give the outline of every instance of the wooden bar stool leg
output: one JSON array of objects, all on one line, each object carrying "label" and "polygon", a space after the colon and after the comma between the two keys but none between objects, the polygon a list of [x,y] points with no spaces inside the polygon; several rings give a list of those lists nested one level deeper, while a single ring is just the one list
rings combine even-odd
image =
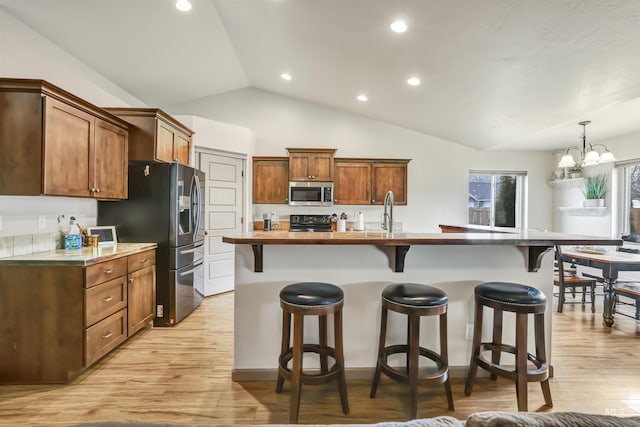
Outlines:
[{"label": "wooden bar stool leg", "polygon": [[596,285],[597,284],[593,283],[590,288],[591,302],[591,309],[592,313],[594,313],[596,312],[595,305],[595,291]]},{"label": "wooden bar stool leg", "polygon": [[[502,345],[502,336],[503,314],[502,310],[494,309],[493,322],[493,336],[492,340],[493,344],[498,345]],[[501,355],[501,351],[498,349],[492,351],[492,363],[498,365],[500,364]],[[490,377],[493,381],[497,379],[497,374],[491,374]]]},{"label": "wooden bar stool leg", "polygon": [[378,354],[375,373],[370,394],[370,398],[374,398],[376,394],[381,374],[381,359],[386,343],[386,338],[387,320],[388,312],[387,308],[383,304],[381,312],[381,323],[379,341]]},{"label": "wooden bar stool leg", "polygon": [[516,313],[516,372],[517,376],[516,381],[516,387],[518,411],[527,411],[528,404],[527,387],[527,323],[528,317],[527,313]]},{"label": "wooden bar stool leg", "polygon": [[341,370],[340,374],[338,377],[338,389],[340,397],[342,409],[345,415],[349,414],[349,406],[347,393],[343,344],[342,321],[342,313],[340,309],[334,313],[334,330],[335,344],[336,362]]},{"label": "wooden bar stool leg", "polygon": [[[318,315],[319,325],[319,345],[324,348],[327,348],[328,344],[327,335],[327,315]],[[321,353],[319,359],[320,357],[320,365],[322,374],[326,374],[328,371],[328,355],[325,353]]]},{"label": "wooden bar stool leg", "polygon": [[290,415],[289,422],[292,424],[297,424],[300,404],[302,366],[303,350],[303,344],[304,316],[300,313],[294,313],[293,347],[292,380],[292,390],[290,406]]},{"label": "wooden bar stool leg", "polygon": [[[282,337],[281,346],[281,353],[279,354],[284,354],[288,349],[290,345],[290,331],[291,315],[289,312],[283,311]],[[284,381],[284,377],[279,373],[278,374],[276,392],[281,394],[283,387]]]},{"label": "wooden bar stool leg", "polygon": [[[444,362],[448,366],[448,342],[447,313],[445,312],[439,316],[440,332],[440,351],[441,357]],[[448,403],[448,408],[452,411],[454,410],[454,406],[449,375],[448,374],[444,383],[445,391]]]},{"label": "wooden bar stool leg", "polygon": [[476,301],[475,311],[474,328],[471,358],[465,386],[465,395],[471,395],[472,390],[477,371],[477,358],[480,352],[483,312],[483,305]]},{"label": "wooden bar stool leg", "polygon": [[[544,327],[544,313],[534,314],[534,328],[535,334],[536,356],[539,360],[543,360],[546,364],[547,360]],[[540,382],[545,402],[548,407],[553,407],[553,405],[548,378]]]},{"label": "wooden bar stool leg", "polygon": [[407,355],[409,360],[408,373],[409,377],[410,397],[410,405],[409,412],[411,419],[417,419],[417,414],[418,388],[419,376],[418,370],[419,364],[419,356],[420,352],[419,345],[420,323],[420,317],[416,315],[408,315],[409,334],[409,346]]}]

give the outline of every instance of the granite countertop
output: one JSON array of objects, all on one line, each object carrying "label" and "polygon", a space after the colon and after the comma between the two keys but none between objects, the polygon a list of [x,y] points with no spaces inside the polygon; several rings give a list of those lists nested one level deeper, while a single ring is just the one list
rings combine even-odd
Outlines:
[{"label": "granite countertop", "polygon": [[157,243],[118,243],[118,245],[97,247],[84,247],[81,249],[68,250],[60,249],[44,252],[40,252],[4,258],[0,258],[0,265],[30,264],[39,265],[75,265],[88,266],[111,259],[117,258],[130,255],[152,249],[157,247]]}]

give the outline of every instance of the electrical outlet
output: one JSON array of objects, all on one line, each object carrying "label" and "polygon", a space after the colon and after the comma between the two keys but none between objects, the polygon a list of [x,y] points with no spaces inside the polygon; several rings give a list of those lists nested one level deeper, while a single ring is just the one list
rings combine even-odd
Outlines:
[{"label": "electrical outlet", "polygon": [[465,339],[468,340],[472,340],[473,338],[473,324],[466,324],[465,335]]},{"label": "electrical outlet", "polygon": [[2,217],[0,214],[0,232],[3,228],[3,224]]},{"label": "electrical outlet", "polygon": [[162,317],[164,316],[163,311],[163,305],[159,304],[158,303],[156,310],[156,317]]},{"label": "electrical outlet", "polygon": [[46,216],[42,215],[38,216],[38,230],[45,230],[47,227],[47,223]]}]

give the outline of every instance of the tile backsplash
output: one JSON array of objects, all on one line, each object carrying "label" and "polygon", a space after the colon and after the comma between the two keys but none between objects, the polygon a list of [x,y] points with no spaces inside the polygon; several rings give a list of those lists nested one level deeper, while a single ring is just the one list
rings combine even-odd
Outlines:
[{"label": "tile backsplash", "polygon": [[0,258],[5,258],[20,255],[25,255],[33,253],[42,252],[63,248],[63,240],[61,232],[48,232],[50,233],[27,234],[21,235],[0,237]]}]

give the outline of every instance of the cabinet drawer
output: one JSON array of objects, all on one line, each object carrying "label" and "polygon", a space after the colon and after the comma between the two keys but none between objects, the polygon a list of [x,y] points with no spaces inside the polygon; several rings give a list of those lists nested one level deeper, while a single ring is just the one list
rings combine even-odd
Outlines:
[{"label": "cabinet drawer", "polygon": [[85,281],[86,287],[88,288],[104,282],[127,274],[127,257],[124,257],[108,261],[87,267],[85,271],[86,276]]},{"label": "cabinet drawer", "polygon": [[127,309],[122,309],[96,324],[85,330],[85,366],[89,366],[125,340],[127,336]]},{"label": "cabinet drawer", "polygon": [[122,276],[115,279],[90,288],[86,290],[85,313],[85,326],[90,326],[121,309],[127,307],[127,290],[126,277]]},{"label": "cabinet drawer", "polygon": [[132,255],[128,257],[128,272],[131,273],[150,266],[155,264],[155,249],[147,251]]}]

